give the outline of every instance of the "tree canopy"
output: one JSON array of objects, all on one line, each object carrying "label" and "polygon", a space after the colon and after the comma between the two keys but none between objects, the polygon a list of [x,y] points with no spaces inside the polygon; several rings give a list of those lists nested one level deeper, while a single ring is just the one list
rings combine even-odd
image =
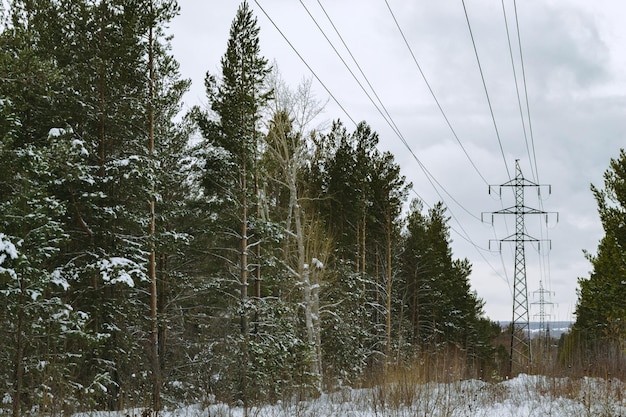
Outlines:
[{"label": "tree canopy", "polygon": [[[379,151],[379,134],[365,121],[351,127],[336,119],[329,130],[311,126],[323,107],[312,95],[310,81],[290,90],[262,55],[259,25],[245,0],[233,20],[219,75],[206,74],[207,106],[181,114],[181,100],[190,83],[181,78],[164,29],[179,10],[174,0],[49,0],[38,2],[14,0],[7,6],[7,23],[0,34],[0,351],[0,413],[65,413],[101,409],[150,408],[157,411],[169,402],[220,400],[245,404],[315,396],[344,384],[359,385],[397,365],[419,363],[422,356],[456,353],[468,378],[493,365],[493,325],[483,316],[482,302],[469,286],[470,262],[453,258],[446,208],[440,203],[426,211],[418,200],[404,211],[410,187],[392,153]],[[607,203],[600,209],[604,220],[614,233],[594,259],[597,274],[607,275],[622,252],[620,213]],[[595,191],[597,199],[623,202],[620,166],[608,180],[616,186],[605,192]],[[615,325],[619,310],[608,320]]]}]

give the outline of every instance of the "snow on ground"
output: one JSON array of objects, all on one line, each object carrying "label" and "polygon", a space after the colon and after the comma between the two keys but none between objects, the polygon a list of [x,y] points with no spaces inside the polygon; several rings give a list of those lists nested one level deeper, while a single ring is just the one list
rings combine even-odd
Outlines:
[{"label": "snow on ground", "polygon": [[[513,379],[495,384],[478,381],[462,381],[457,383],[416,385],[410,387],[397,384],[362,390],[345,389],[332,394],[326,394],[313,401],[281,403],[248,409],[247,416],[262,417],[436,417],[525,417],[529,416],[574,417],[615,417],[626,416],[626,385],[618,380],[551,378],[536,376],[521,375]],[[243,407],[230,407],[224,404],[214,404],[206,407],[195,405],[162,411],[158,416],[165,417],[245,417]],[[141,410],[129,410],[122,413],[85,413],[74,417],[94,417],[141,416]]]}]

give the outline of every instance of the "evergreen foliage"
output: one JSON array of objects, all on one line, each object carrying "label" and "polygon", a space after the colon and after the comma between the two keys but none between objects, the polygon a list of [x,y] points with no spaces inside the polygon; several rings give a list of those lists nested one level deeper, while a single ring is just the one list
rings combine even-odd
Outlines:
[{"label": "evergreen foliage", "polygon": [[[469,288],[470,261],[453,259],[445,207],[439,203],[426,213],[418,201],[403,215],[409,187],[391,153],[378,151],[379,135],[364,121],[351,130],[337,120],[329,130],[310,128],[321,107],[312,97],[310,81],[291,91],[272,75],[267,60],[261,56],[259,27],[246,1],[241,4],[233,21],[219,77],[206,74],[208,109],[195,108],[178,120],[181,100],[190,83],[181,79],[163,28],[179,9],[175,1],[158,0],[13,0],[0,36],[0,241],[0,390],[2,413],[69,413],[86,410],[143,407],[157,410],[166,403],[224,400],[247,405],[296,397],[306,399],[338,386],[364,384],[367,377],[420,356],[455,349],[478,369],[490,366],[494,326],[483,317],[482,302]],[[600,252],[618,258],[618,238]],[[617,215],[608,204],[604,208],[607,226]],[[606,271],[598,254],[597,273]],[[189,145],[199,131],[202,141]]]},{"label": "evergreen foliage", "polygon": [[588,278],[579,278],[578,302],[576,308],[576,320],[569,343],[575,354],[570,352],[564,360],[577,362],[592,352],[598,362],[611,363],[618,370],[626,365],[623,355],[626,341],[626,306],[623,301],[626,297],[626,152],[622,149],[617,159],[611,159],[609,168],[604,175],[604,189],[592,185],[591,189],[598,205],[598,211],[605,234],[600,241],[595,255],[586,252],[587,259],[591,262],[593,269]]}]

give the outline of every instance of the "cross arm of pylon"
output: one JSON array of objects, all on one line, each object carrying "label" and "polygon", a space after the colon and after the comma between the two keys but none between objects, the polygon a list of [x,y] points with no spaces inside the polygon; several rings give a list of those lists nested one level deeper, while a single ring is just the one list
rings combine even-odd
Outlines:
[{"label": "cross arm of pylon", "polygon": [[538,250],[541,250],[541,244],[547,242],[549,251],[552,249],[552,243],[551,239],[538,239],[526,234],[521,237],[517,238],[515,234],[502,239],[490,239],[489,242],[488,249],[491,251],[493,241],[497,246],[500,253],[502,250],[502,242],[528,242],[537,243]]},{"label": "cross arm of pylon", "polygon": [[497,211],[491,212],[481,212],[481,220],[484,224],[485,220],[485,215],[491,215],[491,224],[494,224],[495,216],[496,214],[501,215],[516,215],[520,214],[523,215],[538,214],[545,215],[545,221],[547,226],[550,216],[556,216],[556,223],[560,222],[559,221],[559,212],[539,210],[531,207],[523,206],[517,207],[516,205],[511,207],[502,209]]}]

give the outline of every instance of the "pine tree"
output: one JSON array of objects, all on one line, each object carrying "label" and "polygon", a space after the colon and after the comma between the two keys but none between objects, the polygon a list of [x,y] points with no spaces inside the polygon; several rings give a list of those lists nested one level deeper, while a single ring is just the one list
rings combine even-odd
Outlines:
[{"label": "pine tree", "polygon": [[[334,304],[347,294],[358,305],[343,302],[335,317],[343,317],[345,324],[334,320],[324,325],[327,334],[336,334],[341,327],[343,335],[327,341],[325,349],[335,370],[341,369],[351,361],[334,354],[333,350],[342,349],[347,353],[351,352],[354,363],[383,363],[382,357],[391,357],[392,339],[392,311],[396,305],[393,282],[395,274],[397,240],[399,235],[401,207],[406,197],[405,181],[391,154],[379,152],[376,148],[378,136],[365,122],[361,123],[350,134],[338,120],[333,125],[331,131],[314,138],[315,148],[309,170],[305,175],[311,197],[315,197],[314,205],[336,245],[328,264],[328,274],[337,276],[336,286],[325,294],[329,303]],[[343,336],[358,340],[358,346],[339,348]]]},{"label": "pine tree", "polygon": [[[169,242],[168,252],[172,247],[173,225],[152,233],[148,226],[153,215],[146,202],[159,200],[161,189],[183,181],[162,170],[167,158],[181,159],[161,151],[181,151],[181,134],[170,120],[178,110],[180,98],[187,84],[178,80],[177,68],[168,51],[162,27],[178,11],[174,1],[145,1],[133,2],[106,0],[97,2],[64,0],[39,2],[35,8],[31,1],[12,2],[13,26],[4,34],[10,53],[24,58],[12,61],[7,74],[16,74],[16,83],[3,84],[3,93],[13,98],[15,113],[25,128],[15,145],[29,144],[48,148],[47,135],[51,128],[69,133],[57,137],[58,145],[79,149],[78,157],[68,158],[66,167],[58,170],[48,189],[66,207],[61,222],[68,241],[61,257],[70,288],[65,299],[88,316],[92,332],[101,335],[87,350],[93,353],[81,358],[81,369],[73,377],[78,385],[100,387],[83,400],[113,409],[121,407],[128,398],[141,395],[142,385],[130,380],[132,375],[144,375],[146,369],[152,368],[154,407],[158,408],[159,367],[157,343],[152,343],[153,353],[147,356],[144,342],[165,329],[158,326],[158,302],[149,321],[145,320],[145,310],[151,303],[144,296],[146,289],[157,299],[155,288],[158,273],[166,270],[154,264],[150,269],[147,254]],[[46,75],[33,84],[20,65]],[[170,215],[157,209],[154,223]],[[20,91],[19,84],[32,86]],[[26,78],[18,78],[21,69]],[[169,201],[163,208],[173,207]],[[164,260],[165,251],[158,256]]]},{"label": "pine tree", "polygon": [[[206,172],[209,176],[215,168],[209,165],[215,162],[221,164],[220,178],[205,177],[207,197],[225,201],[235,216],[224,215],[223,224],[229,226],[222,233],[234,236],[234,239],[223,239],[224,250],[230,251],[236,243],[238,255],[237,261],[227,254],[221,256],[227,260],[226,269],[236,264],[240,298],[239,312],[242,343],[241,378],[240,382],[244,403],[247,404],[246,388],[247,376],[249,321],[250,310],[248,293],[251,249],[260,245],[260,234],[249,227],[256,221],[253,210],[257,205],[258,177],[257,165],[260,135],[259,130],[261,110],[271,96],[271,92],[265,90],[265,80],[270,70],[266,59],[260,55],[259,27],[248,4],[245,0],[239,7],[231,28],[226,52],[221,61],[222,75],[219,81],[208,72],[205,82],[211,109],[218,119],[212,121],[207,114],[196,109],[195,117],[206,141],[204,147]],[[215,152],[223,156],[216,159]],[[260,260],[255,262],[258,269]]]},{"label": "pine tree", "polygon": [[[494,335],[487,331],[483,323],[482,302],[470,288],[469,281],[471,266],[468,260],[453,260],[450,244],[448,220],[443,204],[438,203],[424,215],[421,202],[414,200],[407,218],[407,225],[404,237],[404,251],[402,256],[403,276],[407,302],[409,307],[408,316],[413,332],[413,344],[434,352],[443,347],[453,345],[460,347],[465,351],[479,346],[485,346]],[[490,349],[482,349],[483,354],[488,355]]]},{"label": "pine tree", "polygon": [[74,367],[73,361],[82,356],[80,350],[72,351],[73,344],[88,336],[84,332],[85,316],[64,301],[65,292],[68,288],[67,271],[60,259],[60,254],[67,240],[62,221],[66,210],[65,204],[53,195],[49,186],[57,181],[55,174],[65,171],[80,157],[82,146],[77,142],[71,143],[62,141],[63,132],[53,128],[48,137],[37,141],[41,147],[30,144],[17,145],[23,139],[19,120],[11,110],[9,99],[0,99],[0,109],[6,129],[0,138],[1,194],[0,215],[0,300],[4,307],[0,317],[2,355],[0,365],[6,391],[11,393],[12,415],[18,417],[23,409],[38,408],[52,412],[62,408],[74,398],[69,377]]},{"label": "pine tree", "polygon": [[579,278],[578,302],[576,309],[576,320],[573,332],[581,336],[588,348],[599,349],[597,353],[604,355],[613,349],[617,352],[623,352],[626,332],[626,308],[623,301],[626,297],[625,277],[626,273],[626,233],[626,152],[622,149],[617,159],[611,159],[609,168],[604,175],[604,188],[600,189],[592,185],[591,189],[598,205],[598,211],[605,234],[600,241],[595,255],[586,254],[593,267],[590,278]]}]

